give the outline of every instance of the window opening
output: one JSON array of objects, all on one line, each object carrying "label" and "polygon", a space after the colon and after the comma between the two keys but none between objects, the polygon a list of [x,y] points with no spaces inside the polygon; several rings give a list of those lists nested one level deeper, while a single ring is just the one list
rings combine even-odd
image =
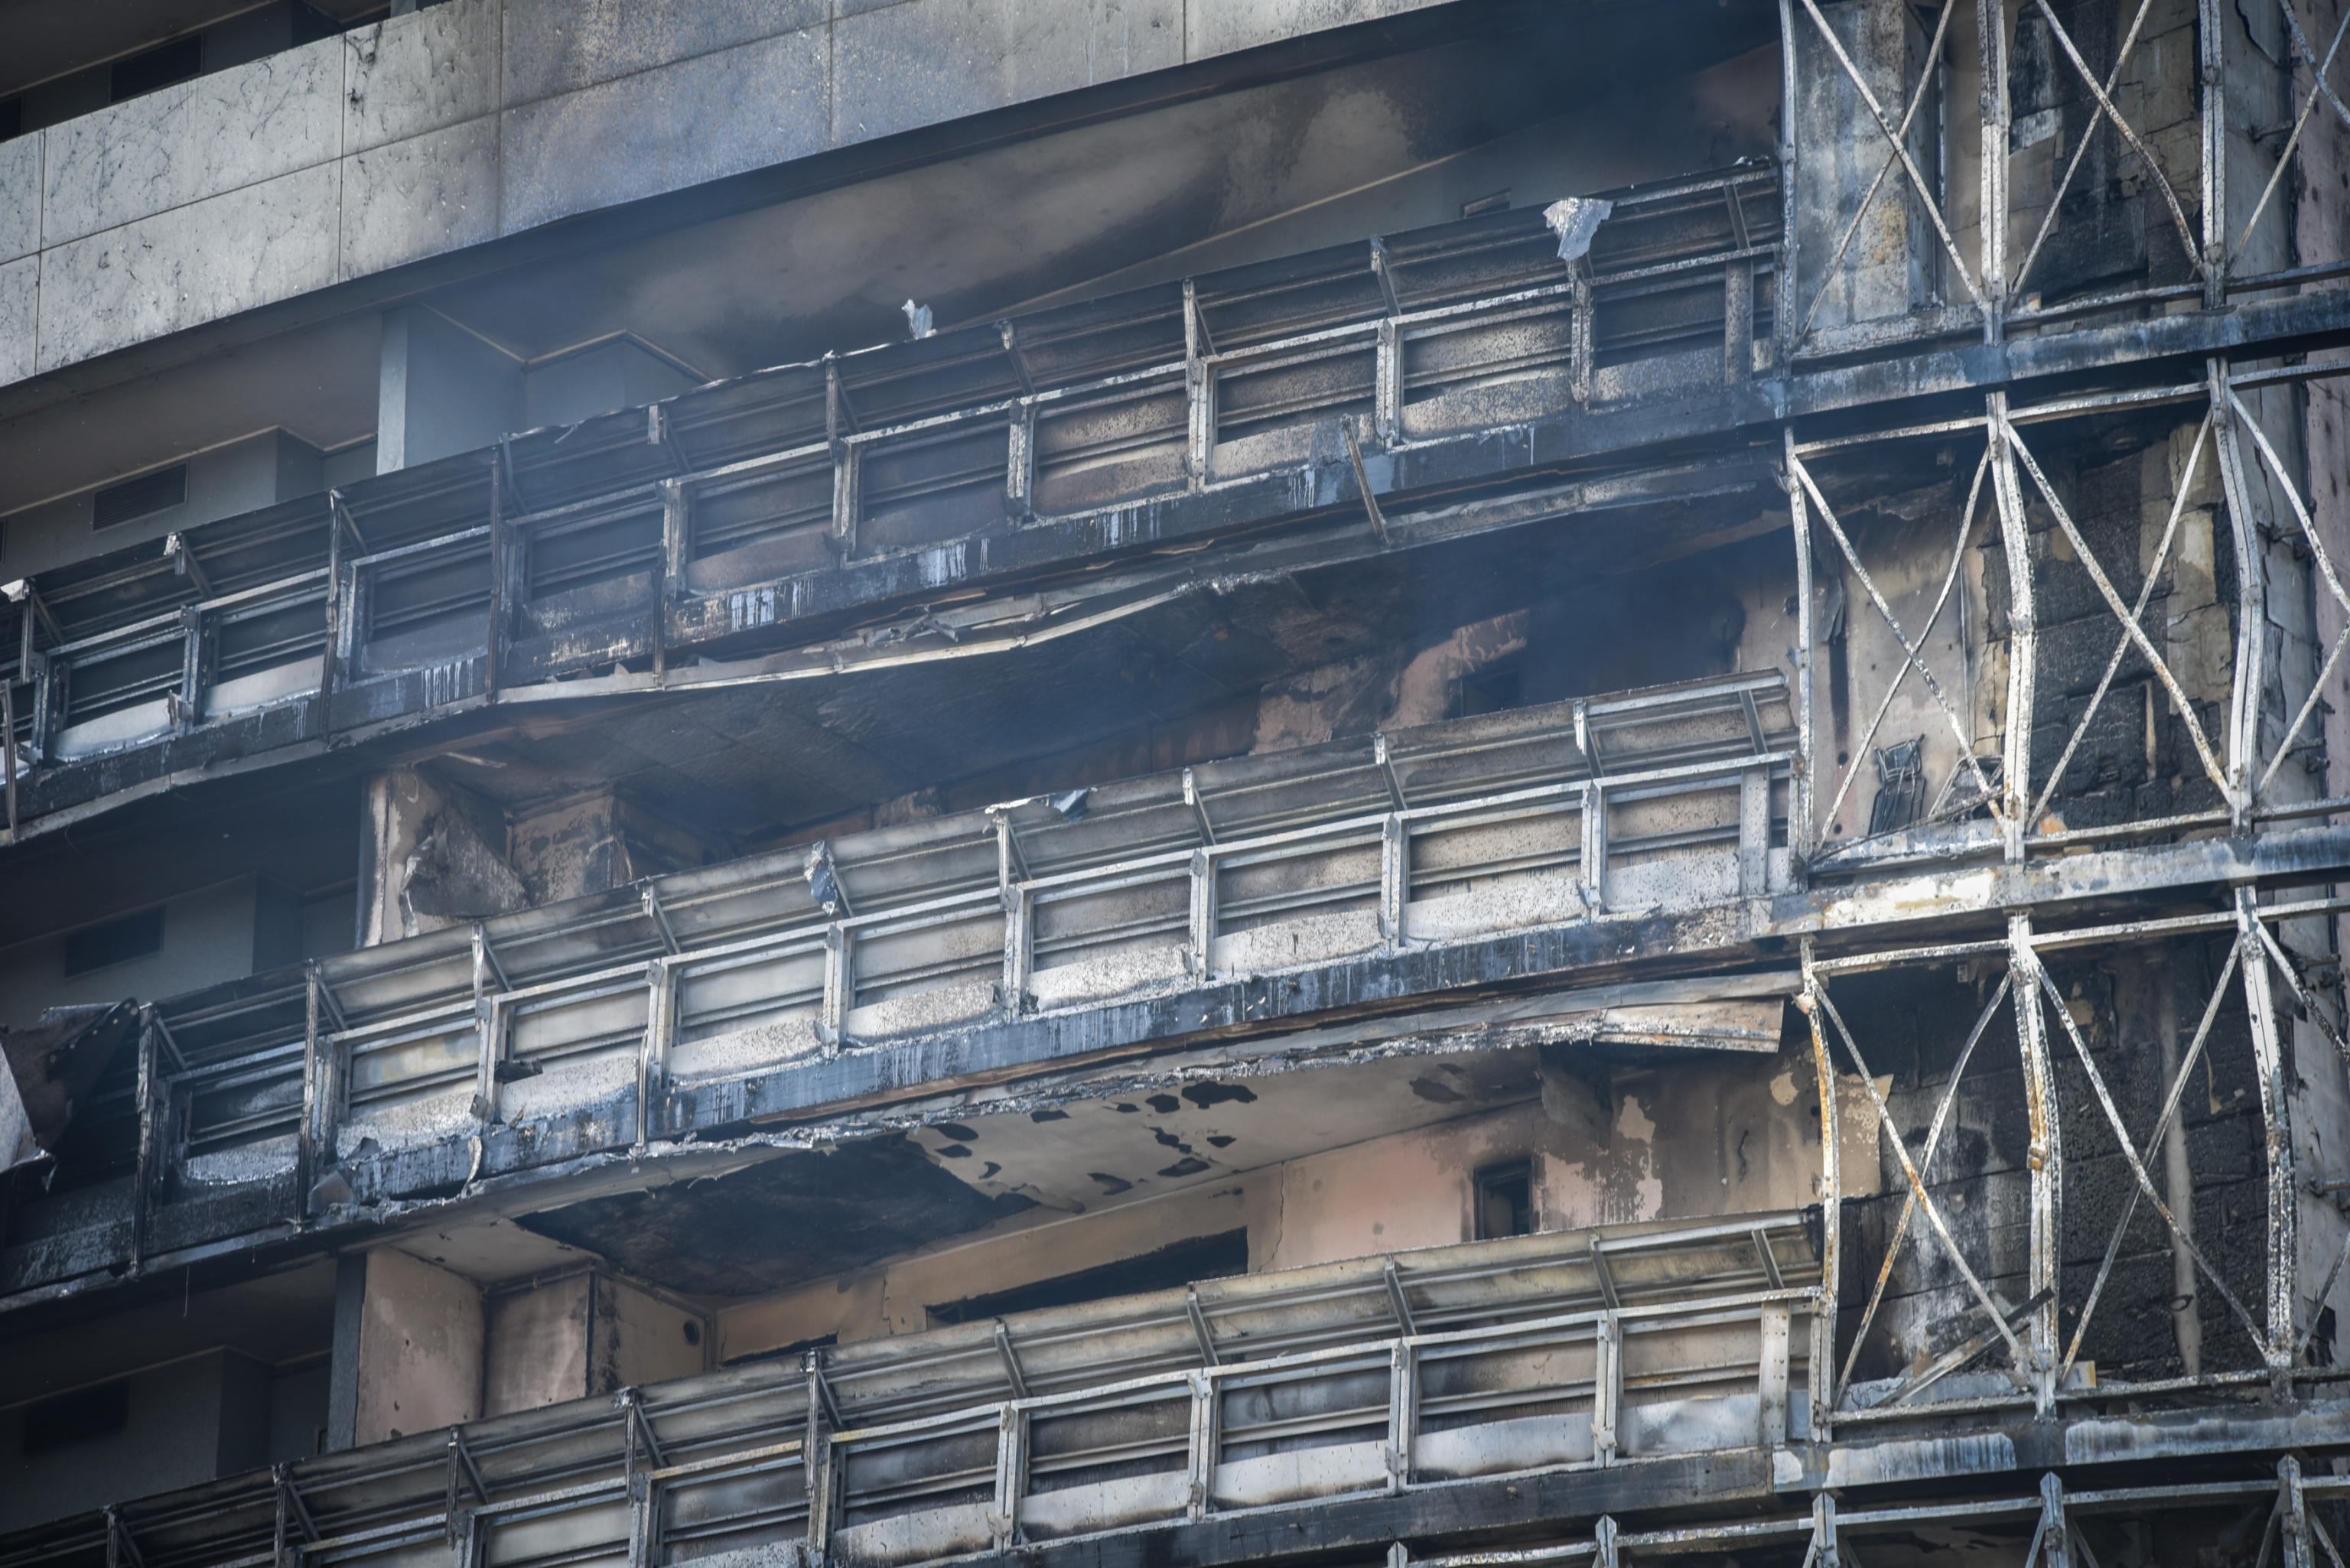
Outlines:
[{"label": "window opening", "polygon": [[1476,1240],[1530,1234],[1535,1231],[1532,1194],[1532,1161],[1523,1159],[1482,1168],[1474,1176]]}]

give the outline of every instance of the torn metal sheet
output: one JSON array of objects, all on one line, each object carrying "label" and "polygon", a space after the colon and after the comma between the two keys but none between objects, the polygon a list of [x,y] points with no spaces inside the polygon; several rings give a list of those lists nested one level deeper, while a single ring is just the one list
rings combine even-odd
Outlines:
[{"label": "torn metal sheet", "polygon": [[56,1155],[78,1106],[86,1098],[119,1049],[135,1035],[139,1010],[134,1002],[126,1001],[111,1004],[87,1004],[49,1009],[32,1027],[11,1030],[0,1026],[0,1054],[5,1054],[9,1072],[0,1077],[0,1172]]}]

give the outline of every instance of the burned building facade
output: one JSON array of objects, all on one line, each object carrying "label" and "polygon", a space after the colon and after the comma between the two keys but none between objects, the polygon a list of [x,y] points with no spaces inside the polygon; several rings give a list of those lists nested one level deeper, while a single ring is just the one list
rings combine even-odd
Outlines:
[{"label": "burned building facade", "polygon": [[2350,1070],[2337,931],[2350,875],[2350,12],[2337,0],[448,0],[419,5],[128,0],[0,11],[0,1568],[800,1568],[1658,1564],[2340,1568],[2350,1501]]}]

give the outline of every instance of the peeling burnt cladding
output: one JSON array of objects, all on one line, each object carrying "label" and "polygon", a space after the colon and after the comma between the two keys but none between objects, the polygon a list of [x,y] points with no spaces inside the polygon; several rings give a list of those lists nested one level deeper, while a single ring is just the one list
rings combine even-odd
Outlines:
[{"label": "peeling burnt cladding", "polygon": [[[582,1161],[628,1167],[657,1147],[681,1172],[889,1129],[893,1101],[1088,1064],[1132,1045],[1259,1037],[1207,1087],[1182,1079],[1208,1064],[1170,1060],[1155,1067],[1191,1105],[1253,1101],[1249,1075],[1435,1048],[1465,1025],[1480,1047],[1531,1042],[1551,1012],[1622,1015],[1571,1033],[1586,1042],[1711,1047],[1746,1024],[1648,1017],[1660,1003],[1785,994],[1787,973],[1628,985],[1461,1014],[1445,993],[1505,993],[1579,961],[1509,933],[1533,921],[1787,887],[1784,829],[1791,714],[1780,676],[1722,678],[1292,749],[863,833],[393,941],[152,1005],[138,1071],[160,1068],[172,1088],[144,1096],[118,1070],[39,1200],[20,1213],[5,1265],[18,1293],[79,1290],[121,1261],[114,1231],[88,1223],[131,1179],[139,1268],[230,1256],[297,1214],[316,1238],[400,1217],[491,1182],[580,1177]],[[853,1172],[880,1149],[781,1180],[803,1189],[878,1190]],[[1400,1015],[1385,1047],[1343,1026],[1300,1029],[1334,1010]],[[933,1224],[968,1230],[983,1215],[932,1171]],[[1490,957],[1468,969],[1429,943],[1490,932]],[[1319,956],[1334,964],[1284,981],[1251,971]],[[1441,1106],[1447,1090],[1412,1079],[1409,1095]],[[903,1226],[876,1210],[864,1246]],[[747,1153],[692,1147],[741,1137]]]},{"label": "peeling burnt cladding", "polygon": [[[634,519],[540,505],[515,448],[472,459],[485,620],[411,631],[479,660],[390,693],[426,707],[686,687],[674,627],[739,665],[726,679],[953,654],[987,643],[985,614],[923,595],[972,573],[958,548],[1051,597],[1073,562],[1293,522],[1243,563],[1361,616],[1367,639],[1523,610],[1544,654],[1498,711],[1087,786],[805,846],[498,916],[153,1005],[59,1153],[56,1185],[11,1221],[10,1329],[29,1335],[120,1274],[122,1300],[471,1218],[714,1294],[852,1271],[1024,1212],[1024,1159],[1101,1205],[1279,1154],[1254,1141],[1330,1084],[1387,1132],[1506,1103],[1626,1214],[1674,1219],[1439,1246],[1024,1313],[975,1286],[913,1300],[952,1325],[807,1352],[133,1501],[0,1545],[0,1564],[361,1560],[385,1545],[496,1565],[591,1558],[663,1567],[733,1544],[841,1568],[1014,1556],[1035,1567],[1387,1559],[1493,1568],[1457,1548],[1538,1542],[1525,1561],[1616,1566],[1620,1550],[1835,1568],[1990,1545],[2032,1568],[2156,1568],[2214,1534],[2214,1560],[2314,1568],[2324,1504],[2350,1496],[2296,1451],[2350,1449],[2331,1304],[2349,1239],[2326,1151],[2339,1132],[2345,1049],[2328,961],[2350,834],[2323,759],[2322,690],[2335,667],[2311,603],[2340,519],[2303,500],[2302,380],[2350,367],[2256,363],[2340,338],[2339,295],[2235,305],[2169,267],[2107,313],[2203,308],[2059,330],[2029,297],[1979,315],[1901,294],[1903,325],[1760,326],[1763,256],[1694,251],[1722,306],[1669,311],[1623,358],[1569,278],[1528,386],[1487,379],[1505,354],[1414,400],[1390,331],[1401,244],[1302,269],[1351,347],[1252,361],[1267,346],[1220,313],[1301,268],[1194,280],[1174,316],[1186,340],[1157,452],[1121,447],[1073,479],[984,400],[985,461],[953,423],[904,438],[864,422],[1033,389],[1018,323],[980,355],[914,345],[768,379],[800,426],[803,535],[674,553],[699,505],[629,471]],[[684,475],[666,413],[583,427],[586,456]],[[887,601],[902,612],[797,668],[762,666],[771,618],[824,630]],[[2002,205],[2013,96],[1984,93],[1985,205]],[[198,639],[181,644],[183,702],[163,750],[205,734]],[[1040,512],[1049,479],[1109,508],[1054,541]],[[1164,509],[1128,507],[1100,469],[1159,462]],[[694,566],[749,553],[771,579],[695,596]],[[1396,579],[1522,579],[1483,598],[1455,583],[1440,614]],[[1762,1139],[1799,1189],[1764,1205],[1746,1184]],[[1240,689],[1362,644],[1276,648]],[[1060,602],[1097,609],[1158,582],[1098,578]],[[552,544],[503,555],[517,496]],[[2243,8],[2199,8],[2207,67]]]},{"label": "peeling burnt cladding", "polygon": [[[748,679],[798,711],[837,673],[869,670],[865,732],[899,708],[888,682],[920,663],[930,691],[983,681],[989,693],[1042,687],[1055,670],[1118,652],[1135,634],[1160,665],[1188,650],[1202,593],[1263,597],[1276,578],[1368,553],[1359,482],[1449,504],[1589,467],[1585,508],[1659,506],[1721,491],[1721,475],[1604,478],[1610,464],[1534,453],[1525,420],[1574,405],[1582,380],[1619,403],[1722,357],[1721,268],[1753,262],[1768,296],[1767,237],[1780,223],[1773,171],[1758,166],[1619,193],[1590,247],[1600,311],[1584,377],[1542,374],[1573,359],[1573,274],[1537,211],[1513,211],[723,382],[677,398],[186,532],[172,556],[133,550],[43,576],[5,609],[7,650],[33,678],[18,731],[43,740],[19,790],[21,832],[31,836],[215,774],[315,755],[330,736],[343,771],[404,719],[504,702],[582,701],[636,690],[709,692]],[[1271,626],[1184,680],[1229,690],[1326,649],[1286,647]],[[1017,664],[1020,646],[1040,649],[1011,680],[935,668],[941,655],[987,654]],[[1187,408],[1187,363],[1214,364],[1216,413],[1203,428]],[[1419,324],[1409,355],[1378,348],[1395,313]],[[1508,518],[1467,517],[1430,535],[1482,531]],[[1053,699],[1107,725],[1065,681]],[[1340,422],[1361,425],[1357,469]],[[324,671],[316,664],[330,624],[338,645]],[[1404,631],[1441,612],[1409,607]],[[321,566],[342,585],[330,606]]]}]

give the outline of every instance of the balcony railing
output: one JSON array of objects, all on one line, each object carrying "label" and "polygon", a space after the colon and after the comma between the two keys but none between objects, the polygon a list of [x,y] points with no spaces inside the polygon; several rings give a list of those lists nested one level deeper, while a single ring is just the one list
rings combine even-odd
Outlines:
[{"label": "balcony railing", "polygon": [[1747,167],[1618,193],[1586,258],[1566,263],[1537,211],[1507,212],[714,384],[669,400],[213,524],[19,584],[0,612],[0,674],[28,791],[45,767],[150,747],[235,721],[262,727],[276,743],[618,663],[732,653],[821,611],[812,577],[846,563],[903,562],[910,591],[967,570],[966,542],[1071,518],[1095,518],[1110,550],[1154,532],[1147,511],[1188,495],[1233,515],[1274,515],[1337,503],[1314,493],[1316,472],[1353,488],[1391,458],[1575,409],[1749,378],[1768,338],[1773,247],[1751,240],[1779,228],[1776,171]]},{"label": "balcony railing", "polygon": [[1538,1235],[1254,1275],[816,1351],[803,1364],[763,1363],[422,1434],[148,1499],[127,1476],[120,1506],[0,1540],[0,1568],[72,1568],[130,1561],[149,1568],[238,1568],[259,1562],[375,1568],[463,1562],[523,1565],[609,1559],[663,1568],[745,1548],[802,1547],[809,1563],[902,1565],[1010,1544],[1198,1519],[1288,1501],[1389,1493],[1544,1468],[1604,1469],[1654,1458],[1780,1444],[1806,1432],[1818,1250],[1800,1216],[1778,1214]]},{"label": "balcony railing", "polygon": [[[1687,908],[1784,889],[1792,718],[1783,677],[1763,673],[1503,712],[1344,742],[1228,762],[864,834],[640,883],[627,895],[553,906],[409,939],[154,1005],[140,1061],[124,1060],[78,1117],[67,1189],[138,1171],[140,1235],[159,1237],[226,1183],[296,1181],[294,1208],[341,1148],[396,1151],[465,1139],[491,1127],[619,1106],[621,1146],[681,1135],[698,1093],[796,1062],[951,1030],[1167,995],[1239,976],[1326,964],[1587,919],[1613,909]],[[6,1254],[6,1288],[27,1288],[55,1259],[36,1244]]]}]

